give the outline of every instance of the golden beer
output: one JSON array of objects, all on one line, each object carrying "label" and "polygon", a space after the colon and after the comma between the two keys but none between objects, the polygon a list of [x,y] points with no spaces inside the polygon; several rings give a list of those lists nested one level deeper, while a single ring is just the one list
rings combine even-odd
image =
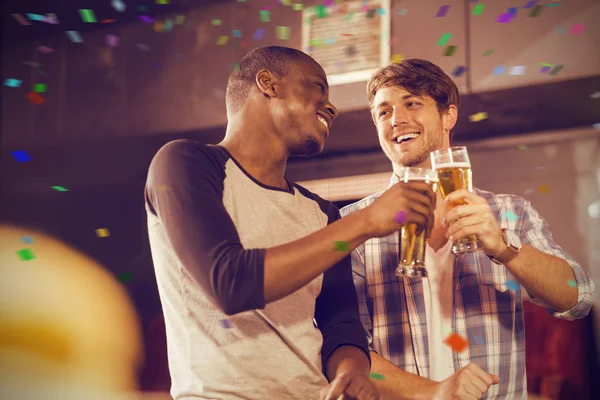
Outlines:
[{"label": "golden beer", "polygon": [[[438,175],[440,193],[444,199],[451,193],[460,189],[466,189],[471,192],[473,191],[472,184],[472,171],[467,152],[466,147],[454,147],[447,149],[439,150],[431,153],[431,162]],[[455,254],[477,251],[482,248],[475,235],[470,235],[459,240],[455,241],[451,250]],[[447,205],[447,211],[461,204],[466,204],[463,200]]]},{"label": "golden beer", "polygon": [[[399,244],[399,264],[396,270],[396,276],[417,277],[427,276],[425,265],[426,228],[418,225],[414,223],[403,225],[400,231]],[[413,181],[420,181],[428,183],[434,193],[437,191],[437,175],[434,170],[418,168],[405,168],[400,171],[399,175],[400,181],[406,182]]]}]

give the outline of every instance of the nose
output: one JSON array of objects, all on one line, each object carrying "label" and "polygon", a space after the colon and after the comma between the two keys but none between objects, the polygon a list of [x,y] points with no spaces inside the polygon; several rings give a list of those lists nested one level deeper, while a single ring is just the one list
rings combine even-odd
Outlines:
[{"label": "nose", "polygon": [[335,106],[329,102],[328,101],[325,105],[325,108],[327,112],[330,116],[332,121],[336,119],[338,117],[339,113]]},{"label": "nose", "polygon": [[394,128],[407,123],[407,115],[396,108],[393,113],[392,122],[392,124]]}]

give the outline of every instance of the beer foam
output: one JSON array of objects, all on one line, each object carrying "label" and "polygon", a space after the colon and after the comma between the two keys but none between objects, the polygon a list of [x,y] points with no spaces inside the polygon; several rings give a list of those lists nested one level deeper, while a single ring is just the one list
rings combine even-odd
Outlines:
[{"label": "beer foam", "polygon": [[471,168],[471,167],[470,163],[462,162],[455,162],[457,163],[452,163],[436,164],[435,168],[436,170],[450,168]]}]

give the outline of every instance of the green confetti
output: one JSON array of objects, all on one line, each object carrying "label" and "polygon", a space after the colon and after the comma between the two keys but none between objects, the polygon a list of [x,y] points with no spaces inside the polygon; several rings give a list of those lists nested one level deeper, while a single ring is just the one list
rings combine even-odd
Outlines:
[{"label": "green confetti", "polygon": [[284,40],[289,40],[290,36],[290,27],[286,26],[277,26],[277,39]]},{"label": "green confetti", "polygon": [[97,20],[94,13],[91,9],[79,9],[79,12],[83,21],[89,23],[93,23],[97,22]]},{"label": "green confetti", "polygon": [[529,17],[538,17],[540,14],[542,10],[542,6],[540,5],[536,5],[532,10],[529,15]]},{"label": "green confetti", "polygon": [[239,72],[240,70],[240,66],[239,62],[234,62],[232,65],[232,72]]},{"label": "green confetti", "polygon": [[451,56],[455,53],[456,49],[457,46],[453,45],[447,47],[445,52],[444,55],[445,56]]},{"label": "green confetti", "polygon": [[212,25],[217,26],[223,25],[222,24],[222,20],[218,19],[213,19],[211,22]]},{"label": "green confetti", "polygon": [[132,274],[128,272],[124,272],[126,273],[121,273],[117,275],[118,280],[123,283],[127,283],[131,281],[132,279]]},{"label": "green confetti", "polygon": [[549,75],[557,75],[559,71],[563,69],[564,65],[557,65],[550,71]]},{"label": "green confetti", "polygon": [[375,373],[371,373],[370,375],[370,379],[371,378],[378,380],[384,380],[384,376],[380,374]]},{"label": "green confetti", "polygon": [[141,12],[145,13],[148,12],[148,8],[145,6],[142,5],[138,6],[138,11]]},{"label": "green confetti", "polygon": [[481,15],[483,12],[484,8],[484,4],[476,4],[473,10],[472,16],[473,15]]},{"label": "green confetti", "polygon": [[39,84],[35,84],[34,91],[40,93],[44,93],[46,90],[47,86],[46,84],[38,83]]},{"label": "green confetti", "polygon": [[18,250],[17,253],[19,257],[22,261],[27,261],[36,258],[31,249],[27,248],[27,249]]},{"label": "green confetti", "polygon": [[574,280],[567,280],[568,285],[573,288],[576,287],[577,287],[577,282]]},{"label": "green confetti", "polygon": [[490,49],[486,51],[483,55],[484,56],[488,56],[495,52],[495,49]]},{"label": "green confetti", "polygon": [[445,46],[452,36],[452,34],[450,33],[444,33],[440,39],[437,43],[438,46]]},{"label": "green confetti", "polygon": [[260,10],[260,18],[261,22],[270,22],[270,12],[267,10]]},{"label": "green confetti", "polygon": [[303,9],[303,7],[304,5],[300,3],[297,3],[293,5],[293,9],[296,11],[304,10]]},{"label": "green confetti", "polygon": [[315,7],[316,14],[318,18],[323,18],[327,17],[327,8],[323,5],[319,5]]},{"label": "green confetti", "polygon": [[58,191],[63,192],[69,191],[69,190],[61,186],[53,186],[50,188],[52,188]]},{"label": "green confetti", "polygon": [[349,248],[347,242],[341,241],[336,241],[335,243],[334,241],[335,249],[338,251],[349,251]]},{"label": "green confetti", "polygon": [[222,35],[218,38],[217,45],[224,45],[228,42],[229,38],[227,35]]}]

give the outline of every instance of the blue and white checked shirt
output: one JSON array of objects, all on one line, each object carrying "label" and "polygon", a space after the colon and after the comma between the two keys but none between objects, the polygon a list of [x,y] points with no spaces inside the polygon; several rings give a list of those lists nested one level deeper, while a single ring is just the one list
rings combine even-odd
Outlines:
[{"label": "blue and white checked shirt", "polygon": [[[506,281],[517,281],[507,268],[494,262],[482,252],[455,256],[453,275],[453,306],[452,329],[470,343],[462,353],[453,352],[454,372],[473,362],[489,373],[499,375],[501,382],[490,387],[483,399],[526,399],[525,334],[521,287],[510,291]],[[371,349],[403,370],[429,378],[429,365],[428,332],[422,279],[398,278],[394,273],[399,261],[399,233],[385,237],[369,239],[352,252],[353,278],[358,297],[361,318]],[[561,319],[570,320],[586,317],[590,309],[594,283],[570,255],[554,242],[547,223],[526,199],[513,195],[498,195],[475,188],[476,194],[486,199],[502,228],[507,228],[518,234],[522,242],[543,252],[566,260],[573,269],[578,289],[578,302],[573,308],[564,312],[557,312],[529,294],[532,302],[548,309],[551,315]],[[351,214],[372,204],[384,192],[379,192],[341,209],[342,217]],[[399,182],[394,173],[389,186]]]}]

